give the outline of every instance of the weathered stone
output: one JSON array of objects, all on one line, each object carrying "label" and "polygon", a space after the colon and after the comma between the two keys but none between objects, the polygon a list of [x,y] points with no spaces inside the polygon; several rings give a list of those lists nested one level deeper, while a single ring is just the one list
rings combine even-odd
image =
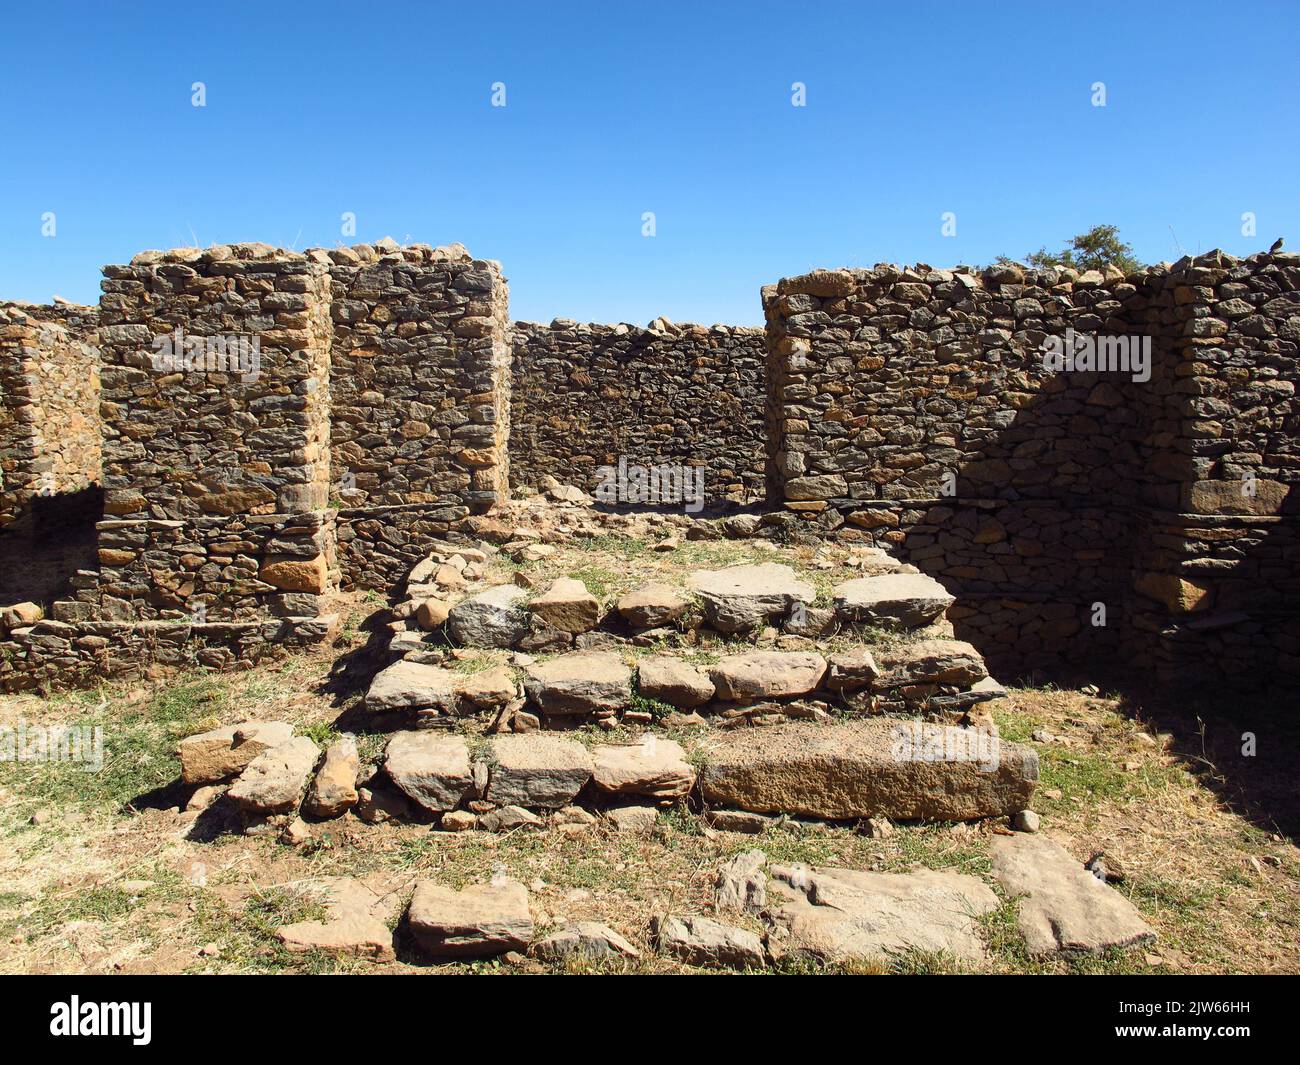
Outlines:
[{"label": "weathered stone", "polygon": [[434,597],[421,599],[414,615],[419,626],[426,631],[434,630],[446,622],[453,605],[442,599]]},{"label": "weathered stone", "polygon": [[871,684],[875,690],[883,690],[909,684],[937,684],[967,688],[988,676],[983,658],[974,646],[964,641],[944,639],[928,639],[881,651],[882,674]]},{"label": "weathered stone", "polygon": [[935,620],[954,602],[954,598],[934,579],[922,574],[892,573],[853,580],[837,586],[833,594],[837,614],[848,620],[901,628],[919,628]]},{"label": "weathered stone", "polygon": [[564,632],[575,634],[589,631],[598,624],[600,616],[600,603],[587,589],[583,581],[570,578],[558,578],[546,592],[528,603],[528,610],[545,621],[549,625]]},{"label": "weathered stone", "polygon": [[1043,835],[1020,834],[992,837],[992,873],[1009,896],[1022,896],[1017,905],[1018,925],[1030,954],[1041,955],[1061,951],[1100,952],[1112,947],[1126,947],[1152,939],[1156,935],[1129,900],[1086,869],[1061,846]]},{"label": "weathered stone", "polygon": [[477,827],[488,832],[507,832],[522,828],[541,828],[545,824],[539,816],[528,810],[516,805],[508,805],[481,813],[477,819]]},{"label": "weathered stone", "polygon": [[525,667],[524,686],[528,696],[545,714],[584,714],[621,709],[631,704],[631,671],[615,653],[580,651],[562,655],[543,663],[537,663]]},{"label": "weathered stone", "polygon": [[732,927],[702,916],[670,916],[655,919],[653,933],[659,950],[691,965],[703,967],[723,967],[741,969],[762,968],[766,958],[761,940],[752,932]]},{"label": "weathered stone", "polygon": [[802,652],[755,651],[725,657],[710,668],[710,678],[715,685],[718,698],[729,701],[748,701],[805,694],[816,689],[826,672],[827,662],[820,655]]},{"label": "weathered stone", "polygon": [[534,956],[550,962],[563,962],[575,959],[590,961],[604,961],[623,958],[633,959],[640,957],[640,952],[622,936],[605,925],[593,922],[577,922],[541,941],[533,949]]},{"label": "weathered stone", "polygon": [[1037,752],[977,730],[882,718],[831,725],[799,722],[758,730],[742,729],[710,734],[699,741],[701,795],[707,803],[761,813],[786,813],[835,820],[861,819],[882,816],[895,820],[965,820],[1009,814],[1027,807],[1038,777]]},{"label": "weathered stone", "polygon": [[453,672],[439,666],[402,659],[380,671],[373,679],[365,697],[365,709],[375,711],[413,710],[454,713],[456,708],[455,686],[462,678]]},{"label": "weathered stone", "polygon": [[293,735],[294,727],[286,722],[247,721],[214,729],[182,740],[178,746],[183,782],[188,785],[209,784],[231,779],[241,773],[258,755],[288,740]]},{"label": "weathered stone", "polygon": [[525,950],[531,940],[534,928],[527,889],[520,882],[504,881],[470,886],[458,891],[430,881],[422,881],[417,886],[408,911],[409,928],[419,945],[431,955],[441,958],[488,957],[514,950]]},{"label": "weathered stone", "polygon": [[472,710],[487,711],[500,709],[518,698],[518,686],[509,667],[503,665],[464,676],[454,683],[460,712],[467,712]]},{"label": "weathered stone", "polygon": [[658,812],[653,806],[641,805],[626,805],[611,808],[605,811],[604,817],[616,832],[634,835],[649,832],[655,827],[658,819]]},{"label": "weathered stone", "polygon": [[462,737],[430,731],[407,731],[394,734],[387,745],[384,768],[389,778],[405,795],[426,810],[437,813],[454,810],[473,789],[474,784],[467,745]]},{"label": "weathered stone", "polygon": [[227,793],[228,798],[247,813],[260,814],[284,813],[297,809],[317,761],[319,750],[312,740],[304,735],[290,739],[260,754],[252,760]]},{"label": "weathered stone", "polygon": [[727,633],[750,630],[763,624],[768,618],[788,613],[795,602],[811,603],[816,595],[813,586],[797,579],[792,567],[774,563],[743,565],[715,571],[696,571],[689,575],[688,586],[699,595],[706,621],[714,628]]},{"label": "weathered stone", "polygon": [[669,656],[655,656],[639,660],[637,686],[642,695],[676,707],[687,708],[698,706],[708,702],[714,695],[715,688],[707,673],[681,659]]},{"label": "weathered stone", "polygon": [[510,648],[529,631],[529,615],[522,609],[527,592],[513,584],[501,584],[488,589],[456,604],[449,613],[446,624],[448,633],[454,642],[463,647]]},{"label": "weathered stone", "polygon": [[720,868],[715,881],[715,905],[718,911],[760,912],[765,908],[767,898],[766,885],[767,879],[763,869],[767,861],[766,854],[758,849],[739,853]]},{"label": "weathered stone", "polygon": [[543,808],[565,807],[590,779],[593,771],[593,761],[586,748],[576,741],[552,736],[531,734],[495,736],[490,742],[491,766],[487,798],[499,804]]},{"label": "weathered stone", "polygon": [[350,736],[343,736],[329,746],[309,788],[303,806],[305,812],[315,817],[330,818],[339,816],[356,803],[358,796],[356,785],[360,769],[360,759],[355,739]]},{"label": "weathered stone", "polygon": [[981,962],[986,952],[975,919],[996,909],[999,901],[993,891],[976,877],[952,872],[921,869],[906,873],[882,873],[843,869],[772,866],[767,919],[771,928],[769,944],[774,957],[805,955],[829,962],[849,960],[887,961],[892,956],[912,950],[945,954],[967,962]]},{"label": "weathered stone", "polygon": [[385,919],[389,914],[389,906],[362,882],[347,878],[331,878],[324,886],[326,915],[325,920],[300,922],[280,927],[275,934],[290,952],[320,951],[338,955],[359,957],[378,962],[391,962],[395,960],[392,932]]},{"label": "weathered stone", "polygon": [[642,629],[656,628],[669,625],[685,615],[690,607],[690,600],[672,585],[657,582],[648,584],[624,595],[617,601],[616,610],[633,628]]},{"label": "weathered stone", "polygon": [[613,794],[638,795],[660,799],[681,797],[689,793],[695,782],[695,773],[679,743],[648,733],[632,744],[607,744],[596,748],[593,753],[593,781],[602,790]]},{"label": "weathered stone", "polygon": [[258,575],[260,580],[284,590],[320,594],[326,591],[329,586],[329,573],[327,561],[322,554],[309,559],[293,558],[269,558],[262,563]]},{"label": "weathered stone", "polygon": [[828,671],[824,682],[827,689],[834,691],[850,691],[869,687],[880,672],[870,649],[863,647],[832,653],[828,658]]}]

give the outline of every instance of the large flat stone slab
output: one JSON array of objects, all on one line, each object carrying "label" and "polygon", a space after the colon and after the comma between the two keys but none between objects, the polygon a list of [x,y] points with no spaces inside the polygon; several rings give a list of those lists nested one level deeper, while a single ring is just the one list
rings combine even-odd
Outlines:
[{"label": "large flat stone slab", "polygon": [[709,673],[719,699],[738,702],[801,695],[816,689],[827,672],[827,662],[821,655],[807,652],[767,651],[753,651],[724,657],[710,669]]},{"label": "large flat stone slab", "polygon": [[560,737],[533,733],[529,734],[496,736],[490,741],[491,765],[487,799],[500,805],[556,809],[568,805],[592,776],[593,758],[581,743]]},{"label": "large flat stone slab", "polygon": [[927,819],[953,821],[1008,815],[1027,807],[1038,778],[1038,755],[1030,748],[1003,742],[983,731],[886,718],[830,725],[799,722],[759,729],[739,729],[710,735],[699,742],[701,794],[707,804],[759,813],[787,813],[836,820],[888,817],[893,820]]},{"label": "large flat stone slab", "polygon": [[455,712],[457,683],[463,679],[460,675],[436,665],[404,660],[394,663],[379,672],[373,679],[365,699],[366,709],[376,711],[417,710],[433,710],[447,714]]},{"label": "large flat stone slab", "polygon": [[277,930],[277,936],[290,952],[320,951],[336,955],[360,957],[379,962],[392,962],[395,958],[392,933],[386,920],[392,907],[362,882],[349,878],[328,878],[321,886],[327,915],[323,921],[306,921],[283,926]]},{"label": "large flat stone slab", "polygon": [[384,765],[385,771],[396,787],[425,810],[438,813],[454,810],[474,788],[468,748],[464,738],[431,731],[407,731],[394,733],[387,746]]},{"label": "large flat stone slab", "polygon": [[692,708],[708,702],[713,698],[715,691],[713,682],[705,671],[679,658],[671,656],[652,656],[641,660],[638,664],[638,690],[645,696],[679,708]]},{"label": "large flat stone slab", "polygon": [[984,959],[986,949],[975,921],[998,907],[997,895],[977,877],[952,872],[923,869],[903,874],[842,869],[772,866],[767,918],[770,928],[768,943],[774,958],[797,953],[832,962],[855,959],[880,961],[910,950],[947,954],[969,963]]},{"label": "large flat stone slab", "polygon": [[721,967],[741,969],[757,969],[765,965],[766,957],[762,942],[756,934],[747,930],[734,927],[703,916],[678,916],[670,915],[655,920],[653,931],[658,949],[689,964],[704,967]]},{"label": "large flat stone slab", "polygon": [[645,629],[667,625],[685,615],[690,608],[691,602],[677,587],[660,582],[652,582],[622,596],[616,603],[617,612],[634,628]]},{"label": "large flat stone slab", "polygon": [[251,762],[227,793],[227,797],[245,812],[257,814],[283,813],[296,810],[303,797],[320,752],[315,743],[307,736],[292,738],[277,746],[261,753]]},{"label": "large flat stone slab", "polygon": [[635,743],[602,745],[593,752],[594,766],[593,779],[598,788],[612,794],[637,795],[660,799],[678,798],[689,793],[695,782],[695,771],[687,759],[684,749],[676,742],[653,734],[646,734]]},{"label": "large flat stone slab", "polygon": [[575,634],[586,632],[596,627],[600,617],[600,603],[588,590],[581,580],[565,577],[555,580],[544,594],[535,598],[528,604],[527,609],[552,627],[566,633]]},{"label": "large flat stone slab", "polygon": [[925,626],[939,618],[955,600],[937,580],[922,574],[891,573],[852,580],[837,586],[832,593],[836,613],[843,619],[888,627],[910,629]]},{"label": "large flat stone slab", "polygon": [[1042,955],[1062,951],[1098,953],[1112,947],[1124,947],[1152,939],[1156,935],[1129,900],[1086,869],[1061,846],[1043,835],[1019,834],[992,837],[992,871],[1001,886],[1011,896],[1023,896],[1018,902],[1018,924],[1031,954]]},{"label": "large flat stone slab", "polygon": [[505,881],[469,886],[460,891],[429,881],[423,881],[416,886],[408,913],[409,927],[416,941],[430,954],[441,958],[484,957],[527,948],[534,931],[527,889],[519,882]]},{"label": "large flat stone slab", "polygon": [[527,666],[524,672],[524,686],[528,696],[545,714],[588,714],[625,708],[632,703],[631,671],[617,653],[579,651],[558,656],[548,661]]},{"label": "large flat stone slab", "polygon": [[286,722],[255,721],[224,726],[180,740],[178,748],[182,769],[182,781],[188,785],[210,784],[230,779],[240,774],[258,755],[290,739],[294,731],[293,725]]},{"label": "large flat stone slab", "polygon": [[788,613],[795,602],[810,603],[816,598],[813,585],[799,579],[791,567],[776,562],[732,567],[726,569],[695,571],[689,575],[687,585],[699,596],[705,620],[715,629],[727,633],[747,631],[764,624],[768,619]]}]

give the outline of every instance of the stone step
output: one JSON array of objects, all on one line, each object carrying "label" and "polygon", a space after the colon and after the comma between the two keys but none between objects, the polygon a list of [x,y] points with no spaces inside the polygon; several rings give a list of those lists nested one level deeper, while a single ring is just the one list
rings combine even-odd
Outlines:
[{"label": "stone step", "polygon": [[932,820],[959,821],[1009,815],[1028,808],[1038,777],[1038,754],[1031,748],[1001,741],[987,731],[877,717],[863,721],[822,725],[798,722],[766,728],[710,733],[698,742],[700,793],[705,804],[759,813],[783,813],[835,820],[887,817],[892,820]]}]

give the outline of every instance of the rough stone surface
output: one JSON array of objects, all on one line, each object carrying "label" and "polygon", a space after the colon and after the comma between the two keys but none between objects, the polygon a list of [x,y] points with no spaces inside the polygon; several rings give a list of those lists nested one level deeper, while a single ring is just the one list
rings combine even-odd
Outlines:
[{"label": "rough stone surface", "polygon": [[715,881],[715,905],[718,911],[762,912],[767,900],[767,878],[763,870],[767,861],[766,854],[758,849],[739,853],[721,867]]},{"label": "rough stone surface", "polygon": [[520,882],[504,881],[468,886],[460,891],[427,880],[417,884],[408,913],[409,928],[419,945],[432,956],[445,958],[489,957],[513,950],[525,950],[532,938],[534,927],[527,890]]},{"label": "rough stone surface", "polygon": [[1152,939],[1156,935],[1129,900],[1087,870],[1062,847],[1044,835],[1019,834],[992,837],[992,873],[1009,896],[1023,896],[1018,903],[1018,924],[1031,954],[1040,955],[1063,951],[1098,953],[1112,947],[1124,947]]},{"label": "rough stone surface", "polygon": [[208,784],[230,779],[241,773],[259,754],[292,738],[294,727],[287,722],[246,721],[241,723],[225,726],[183,739],[178,746],[182,770],[182,780],[188,785]]},{"label": "rough stone surface", "polygon": [[324,885],[326,916],[323,921],[299,922],[280,927],[275,934],[290,952],[322,951],[327,953],[365,958],[377,962],[391,962],[395,960],[392,932],[387,923],[392,907],[389,900],[383,899],[362,882],[349,878],[330,878]]},{"label": "rough stone surface", "polygon": [[768,905],[769,944],[774,957],[802,954],[833,962],[850,959],[887,960],[889,956],[911,950],[945,953],[967,962],[979,962],[986,954],[975,919],[996,909],[999,901],[993,891],[975,876],[924,869],[902,874],[841,869],[771,866],[773,896]]},{"label": "rough stone surface", "polygon": [[387,745],[384,769],[390,779],[408,797],[427,811],[439,813],[455,809],[474,787],[467,744],[461,737],[428,731],[407,731],[394,734]]},{"label": "rough stone surface", "polygon": [[243,772],[227,793],[229,799],[248,813],[268,814],[288,812],[298,807],[319,755],[319,749],[311,739],[301,736],[292,738],[258,755]]},{"label": "rough stone surface", "polygon": [[611,959],[640,957],[640,952],[620,934],[603,924],[583,921],[575,923],[539,942],[534,949],[535,956],[549,962],[561,962],[576,958],[589,961],[603,961]]},{"label": "rough stone surface", "polygon": [[529,618],[523,607],[527,592],[514,585],[504,584],[495,586],[457,603],[450,611],[446,623],[448,633],[454,642],[465,647],[510,648],[528,632]]},{"label": "rough stone surface", "polygon": [[812,585],[798,579],[791,567],[777,563],[765,563],[754,565],[742,565],[714,571],[695,571],[688,576],[688,586],[699,595],[706,621],[713,627],[725,633],[748,631],[765,623],[767,619],[788,613],[795,602],[810,603],[815,599],[815,590]]},{"label": "rough stone surface", "polygon": [[548,735],[498,735],[490,741],[491,768],[487,799],[498,804],[558,809],[569,804],[591,777],[593,769],[592,757],[584,746],[576,741]]},{"label": "rough stone surface", "polygon": [[654,656],[639,660],[637,684],[641,694],[679,708],[689,708],[703,705],[713,698],[715,691],[714,683],[706,672],[681,659],[669,656]]},{"label": "rough stone surface", "polygon": [[955,600],[938,581],[922,574],[892,573],[852,580],[835,587],[833,597],[837,613],[847,620],[908,629],[922,627],[937,619]]},{"label": "rough stone surface", "polygon": [[356,785],[360,769],[360,759],[355,738],[345,735],[329,746],[312,781],[303,805],[303,811],[315,817],[329,818],[339,816],[356,803],[358,796]]},{"label": "rough stone surface", "polygon": [[609,744],[598,747],[593,753],[594,766],[593,779],[597,787],[608,793],[645,796],[660,799],[676,798],[688,794],[694,784],[696,775],[682,748],[677,742],[648,733],[634,744]]},{"label": "rough stone surface", "polygon": [[631,671],[617,654],[609,652],[574,652],[525,667],[524,686],[529,698],[547,715],[587,714],[622,709],[631,703]]},{"label": "rough stone surface", "polygon": [[671,624],[686,614],[691,604],[690,599],[682,594],[680,589],[666,583],[652,582],[620,597],[616,605],[617,612],[634,628],[641,629],[657,628]]},{"label": "rough stone surface", "polygon": [[803,652],[755,651],[725,657],[709,669],[709,675],[716,688],[718,698],[729,701],[744,701],[806,694],[818,687],[827,670],[827,661],[818,654]]},{"label": "rough stone surface", "polygon": [[456,702],[455,687],[462,678],[453,672],[436,665],[400,660],[380,671],[373,679],[365,699],[366,709],[377,711],[408,710],[431,710],[443,713],[454,713]]},{"label": "rough stone surface", "polygon": [[600,603],[588,590],[581,580],[570,578],[558,578],[544,594],[535,598],[528,603],[528,610],[554,628],[572,634],[586,632],[596,627],[600,617]]},{"label": "rough stone surface", "polygon": [[[893,820],[931,819],[956,821],[1008,815],[1027,806],[1038,778],[1037,755],[1032,749],[997,740],[976,730],[883,718],[829,725],[798,722],[762,729],[741,729],[706,737],[701,742],[700,791],[706,803],[761,813],[786,813],[835,820],[887,817]],[[949,753],[974,757],[948,758]]]},{"label": "rough stone surface", "polygon": [[669,916],[656,919],[654,932],[659,950],[691,965],[703,967],[722,967],[740,969],[755,969],[764,966],[766,958],[762,942],[753,932],[730,926],[709,918],[700,916]]}]

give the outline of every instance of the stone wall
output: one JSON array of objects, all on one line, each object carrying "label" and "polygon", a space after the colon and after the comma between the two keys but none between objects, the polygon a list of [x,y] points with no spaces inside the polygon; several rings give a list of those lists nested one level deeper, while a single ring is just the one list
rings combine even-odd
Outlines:
[{"label": "stone wall", "polygon": [[[893,545],[959,595],[954,621],[1002,673],[1012,676],[1066,662],[1099,665],[1120,657],[1168,679],[1191,679],[1190,663],[1210,671],[1227,655],[1239,680],[1276,681],[1280,654],[1294,655],[1292,622],[1271,625],[1269,595],[1254,600],[1248,617],[1223,624],[1188,618],[1192,574],[1209,571],[1258,584],[1246,556],[1285,579],[1295,567],[1288,511],[1295,467],[1297,263],[1295,256],[1258,256],[1244,262],[1216,253],[1132,275],[998,266],[980,273],[885,266],[869,271],[817,271],[764,290],[768,335],[769,485],[785,507],[819,531]],[[1044,345],[1073,335],[1148,344],[1149,362],[1118,372],[1062,372],[1044,367]],[[1249,470],[1258,489],[1247,509],[1278,525],[1261,544],[1259,523],[1226,517]],[[1197,513],[1216,515],[1214,532],[1195,520]]]},{"label": "stone wall", "polygon": [[99,372],[97,344],[97,314],[95,309],[66,304],[44,305],[0,303],[0,531],[32,530],[34,503],[84,496],[98,489],[101,478],[101,430],[99,420]]},{"label": "stone wall", "polygon": [[659,318],[648,330],[625,325],[584,325],[558,318],[548,326],[515,322],[511,463],[514,484],[538,486],[547,474],[591,492],[598,485],[597,468],[617,465],[621,456],[629,463],[648,467],[663,464],[706,467],[704,488],[708,503],[762,496],[764,442],[763,405],[764,331],[744,327],[676,325]]}]

